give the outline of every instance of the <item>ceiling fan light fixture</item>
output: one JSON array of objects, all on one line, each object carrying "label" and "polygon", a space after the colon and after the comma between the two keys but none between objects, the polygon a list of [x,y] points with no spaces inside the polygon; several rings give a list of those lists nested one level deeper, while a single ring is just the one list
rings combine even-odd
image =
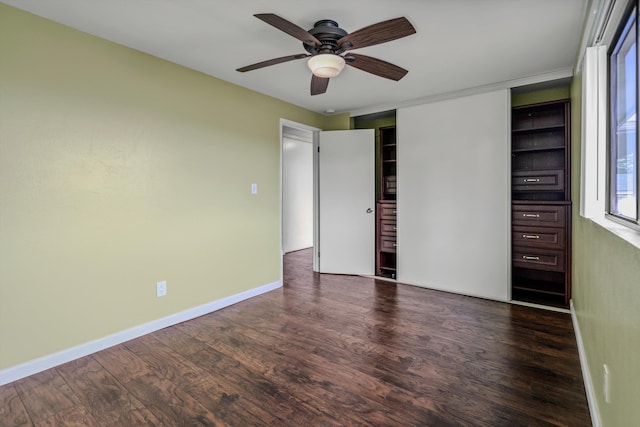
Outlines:
[{"label": "ceiling fan light fixture", "polygon": [[345,66],[345,61],[343,57],[335,54],[319,54],[311,57],[308,61],[308,66],[312,73],[318,77],[325,78],[330,78],[338,76]]}]

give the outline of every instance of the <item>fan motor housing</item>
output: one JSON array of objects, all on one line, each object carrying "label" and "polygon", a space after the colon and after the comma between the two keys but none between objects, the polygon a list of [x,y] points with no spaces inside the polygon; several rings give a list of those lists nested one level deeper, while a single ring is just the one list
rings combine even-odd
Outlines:
[{"label": "fan motor housing", "polygon": [[337,22],[329,19],[325,19],[316,22],[313,28],[308,31],[311,34],[317,38],[322,43],[321,46],[317,46],[303,42],[303,46],[307,52],[312,54],[323,53],[331,53],[338,54],[345,51],[339,47],[337,41],[348,34],[345,30],[339,27]]}]

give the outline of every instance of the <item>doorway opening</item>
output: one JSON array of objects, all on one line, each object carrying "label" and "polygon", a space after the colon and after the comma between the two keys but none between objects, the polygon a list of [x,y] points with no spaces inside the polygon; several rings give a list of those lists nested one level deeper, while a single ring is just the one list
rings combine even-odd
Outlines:
[{"label": "doorway opening", "polygon": [[319,129],[284,119],[280,120],[281,187],[281,252],[283,256],[287,253],[306,249],[313,248],[313,269],[317,272],[317,186],[315,176],[317,172],[316,158],[314,154],[317,150]]},{"label": "doorway opening", "polygon": [[292,122],[281,120],[281,206],[282,212],[281,234],[282,254],[305,249],[313,245],[313,270],[322,273],[364,275],[373,275],[375,268],[375,172],[375,137],[373,129],[365,129],[322,131]]}]

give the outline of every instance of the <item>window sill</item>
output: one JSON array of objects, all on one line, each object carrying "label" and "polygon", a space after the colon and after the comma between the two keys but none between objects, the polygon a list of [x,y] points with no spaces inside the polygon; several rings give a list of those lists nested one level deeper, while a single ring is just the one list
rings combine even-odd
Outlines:
[{"label": "window sill", "polygon": [[640,249],[640,231],[637,231],[624,225],[604,217],[597,218],[590,218],[593,222],[597,224],[639,249]]}]

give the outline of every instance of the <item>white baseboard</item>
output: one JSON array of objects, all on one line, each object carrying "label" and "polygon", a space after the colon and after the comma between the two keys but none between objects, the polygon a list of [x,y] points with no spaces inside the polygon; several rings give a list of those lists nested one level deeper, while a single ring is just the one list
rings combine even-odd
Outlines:
[{"label": "white baseboard", "polygon": [[570,314],[570,310],[562,308],[557,307],[538,304],[521,301],[512,300],[508,302],[514,305],[518,305],[550,311],[560,312],[561,313]]},{"label": "white baseboard", "polygon": [[281,281],[277,281],[199,306],[141,325],[92,341],[9,368],[0,371],[0,386],[88,355],[113,346],[153,332],[218,310],[278,288],[282,286]]},{"label": "white baseboard", "polygon": [[570,302],[570,308],[573,325],[579,354],[580,362],[586,394],[593,427],[601,427],[602,425],[598,405],[592,380],[587,362],[586,353],[583,343],[577,317],[572,300]]}]

